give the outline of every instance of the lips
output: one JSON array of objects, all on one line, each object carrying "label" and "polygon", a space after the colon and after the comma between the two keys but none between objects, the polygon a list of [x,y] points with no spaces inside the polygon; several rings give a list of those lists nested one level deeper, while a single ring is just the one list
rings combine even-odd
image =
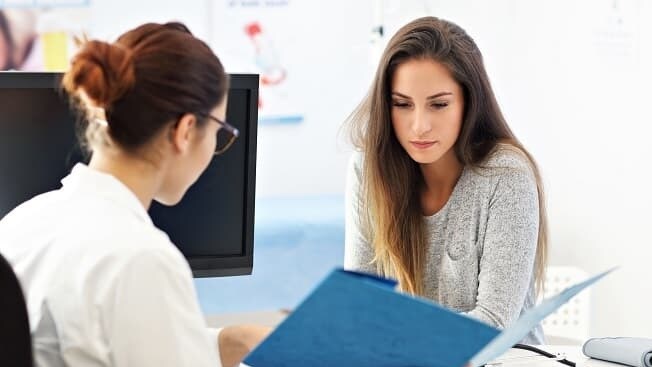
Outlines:
[{"label": "lips", "polygon": [[437,143],[437,141],[410,141],[410,142],[415,148],[420,149],[425,149],[429,148]]}]

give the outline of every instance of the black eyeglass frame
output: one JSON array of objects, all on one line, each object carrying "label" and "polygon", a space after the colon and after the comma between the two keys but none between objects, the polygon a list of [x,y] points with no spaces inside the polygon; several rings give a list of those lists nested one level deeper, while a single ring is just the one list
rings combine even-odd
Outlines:
[{"label": "black eyeglass frame", "polygon": [[[239,135],[239,130],[227,122],[217,118],[209,114],[204,116],[214,122],[218,123],[220,129],[224,129],[230,136],[228,141],[225,146],[219,149],[216,148],[214,155],[219,155],[225,152],[234,142]],[[219,134],[219,129],[218,132]]]}]

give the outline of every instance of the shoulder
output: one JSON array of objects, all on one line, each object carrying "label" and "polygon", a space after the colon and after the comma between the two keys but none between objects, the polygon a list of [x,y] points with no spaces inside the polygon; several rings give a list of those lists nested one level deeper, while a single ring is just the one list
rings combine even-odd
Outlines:
[{"label": "shoulder", "polygon": [[16,221],[20,221],[27,217],[43,213],[43,211],[56,205],[61,196],[60,194],[60,190],[56,190],[40,194],[22,203],[17,206],[4,216],[0,222],[0,224]]},{"label": "shoulder", "polygon": [[518,181],[527,184],[532,184],[536,185],[536,177],[534,164],[526,154],[520,148],[505,144],[499,144],[485,159],[472,169],[477,179],[486,183],[496,184],[501,183]]},{"label": "shoulder", "polygon": [[526,154],[520,149],[511,145],[503,144],[499,144],[486,158],[484,162],[480,165],[489,169],[504,169],[506,168],[521,171],[525,173],[533,173],[531,162]]},{"label": "shoulder", "polygon": [[0,219],[0,248],[4,251],[9,251],[9,248],[22,251],[29,247],[31,239],[47,237],[48,233],[52,233],[52,228],[56,228],[56,224],[52,221],[57,219],[62,220],[66,217],[57,212],[62,203],[60,190],[57,190],[38,195],[20,204]]},{"label": "shoulder", "polygon": [[112,205],[107,205],[103,200],[96,203],[89,203],[90,208],[79,207],[53,234],[62,253],[75,254],[84,258],[89,267],[94,267],[98,271],[107,271],[107,267],[119,269],[136,266],[175,268],[185,272],[188,264],[179,250],[171,241],[166,233],[155,227],[153,223],[138,216],[134,213]]},{"label": "shoulder", "polygon": [[147,292],[152,292],[149,288],[154,287],[158,284],[165,288],[169,288],[176,284],[185,284],[192,280],[192,273],[187,262],[181,253],[168,238],[165,234],[156,229],[141,225],[140,227],[116,229],[112,234],[105,230],[94,237],[92,243],[86,243],[85,249],[83,241],[68,248],[66,252],[71,255],[77,252],[77,261],[82,261],[85,265],[85,270],[81,277],[87,276],[94,286],[101,293],[97,296],[101,298],[102,290],[117,289],[136,291],[140,289]]},{"label": "shoulder", "polygon": [[119,263],[128,264],[136,262],[141,264],[147,263],[186,268],[187,264],[183,256],[176,246],[172,243],[167,234],[150,224],[142,223],[123,223],[124,225],[112,231],[106,231],[96,240],[107,249],[106,256],[115,257]]},{"label": "shoulder", "polygon": [[485,159],[476,166],[468,168],[468,184],[471,191],[486,197],[490,203],[505,197],[521,198],[518,200],[536,200],[538,188],[537,179],[534,169],[536,169],[526,154],[518,148],[504,144],[500,144]]},{"label": "shoulder", "polygon": [[153,242],[148,246],[141,246],[131,249],[119,249],[116,253],[119,257],[119,261],[126,274],[133,274],[138,277],[142,277],[144,272],[148,273],[148,277],[168,279],[176,278],[181,279],[192,279],[192,272],[187,262],[179,250],[169,241],[160,241],[159,246],[155,246]]}]

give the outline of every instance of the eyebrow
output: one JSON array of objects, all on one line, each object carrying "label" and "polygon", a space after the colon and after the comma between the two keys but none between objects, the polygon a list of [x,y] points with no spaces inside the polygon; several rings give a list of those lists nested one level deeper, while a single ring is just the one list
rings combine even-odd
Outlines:
[{"label": "eyebrow", "polygon": [[[437,98],[443,96],[447,95],[451,95],[454,93],[445,91],[444,92],[440,92],[433,95],[427,97],[426,99],[428,100]],[[391,95],[396,96],[407,99],[412,99],[412,98],[408,96],[398,92],[393,91]]]}]

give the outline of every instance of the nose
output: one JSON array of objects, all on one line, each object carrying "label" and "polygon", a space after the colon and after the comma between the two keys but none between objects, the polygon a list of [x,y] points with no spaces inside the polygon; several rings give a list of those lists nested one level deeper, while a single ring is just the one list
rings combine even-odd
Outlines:
[{"label": "nose", "polygon": [[414,114],[414,118],[412,124],[412,131],[417,137],[421,137],[426,135],[432,130],[432,126],[428,112],[424,109],[420,108],[416,108]]}]

